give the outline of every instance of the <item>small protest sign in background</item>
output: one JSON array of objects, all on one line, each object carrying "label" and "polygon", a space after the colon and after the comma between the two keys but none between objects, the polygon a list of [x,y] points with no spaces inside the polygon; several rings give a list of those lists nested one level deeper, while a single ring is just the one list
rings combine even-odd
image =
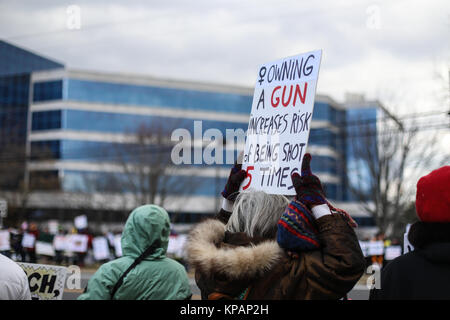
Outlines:
[{"label": "small protest sign in background", "polygon": [[61,300],[64,292],[65,282],[67,272],[67,268],[59,266],[25,263],[18,263],[25,272],[28,278],[32,299],[39,300]]},{"label": "small protest sign in background", "polygon": [[76,228],[79,229],[84,229],[88,227],[88,221],[86,216],[85,215],[82,215],[75,217],[74,222]]},{"label": "small protest sign in background", "polygon": [[97,237],[92,240],[93,252],[94,258],[99,261],[104,260],[109,258],[110,254],[109,250],[108,241],[106,237]]},{"label": "small protest sign in background", "polygon": [[72,252],[82,253],[86,253],[88,249],[88,236],[83,234],[71,234],[69,240],[69,248],[68,250]]},{"label": "small protest sign in background", "polygon": [[34,234],[28,233],[24,233],[22,240],[22,246],[25,248],[29,248],[31,249],[35,247],[36,238]]},{"label": "small protest sign in background", "polygon": [[248,129],[242,168],[247,171],[247,177],[241,185],[241,190],[251,189],[264,191],[271,194],[295,195],[295,191],[292,185],[291,174],[299,170],[307,147],[314,104],[315,95],[321,57],[321,50],[282,59],[259,66]]},{"label": "small protest sign in background", "polygon": [[7,251],[11,249],[10,244],[10,234],[8,230],[0,230],[0,251]]}]

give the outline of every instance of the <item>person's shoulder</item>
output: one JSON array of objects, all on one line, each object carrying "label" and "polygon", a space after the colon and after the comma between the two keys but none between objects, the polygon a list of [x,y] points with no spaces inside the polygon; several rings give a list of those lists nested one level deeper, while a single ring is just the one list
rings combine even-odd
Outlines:
[{"label": "person's shoulder", "polygon": [[179,270],[185,271],[185,268],[181,263],[174,259],[166,256],[162,261],[168,266],[171,268],[175,269],[181,271]]},{"label": "person's shoulder", "polygon": [[1,254],[0,255],[0,267],[1,271],[0,274],[0,278],[5,279],[27,279],[25,271],[16,263],[16,262]]},{"label": "person's shoulder", "polygon": [[398,273],[402,274],[406,269],[416,264],[418,260],[422,259],[422,258],[417,252],[413,251],[408,253],[407,253],[400,256],[391,261],[383,268],[382,272],[385,274],[391,274]]}]

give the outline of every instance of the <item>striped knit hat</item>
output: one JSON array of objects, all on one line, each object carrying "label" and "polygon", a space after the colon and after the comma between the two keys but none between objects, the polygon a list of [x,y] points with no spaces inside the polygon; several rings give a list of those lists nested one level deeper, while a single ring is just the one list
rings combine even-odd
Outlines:
[{"label": "striped knit hat", "polygon": [[277,242],[283,249],[294,251],[308,251],[320,248],[320,243],[318,237],[318,233],[312,213],[304,204],[297,200],[293,200],[288,206],[278,222]]}]

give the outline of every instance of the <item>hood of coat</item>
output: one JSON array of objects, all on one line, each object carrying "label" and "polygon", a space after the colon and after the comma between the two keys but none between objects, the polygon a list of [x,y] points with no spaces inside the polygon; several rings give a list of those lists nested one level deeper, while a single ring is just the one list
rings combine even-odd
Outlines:
[{"label": "hood of coat", "polygon": [[223,241],[225,237],[225,224],[216,219],[209,219],[197,225],[190,233],[186,248],[189,263],[199,271],[208,274],[219,274],[233,280],[237,279],[257,277],[272,269],[282,256],[284,251],[280,248],[275,240],[269,240],[248,246],[238,246],[224,245]]},{"label": "hood of coat", "polygon": [[408,239],[417,250],[418,253],[428,260],[437,263],[441,263],[450,264],[450,223],[419,222],[420,221],[413,224],[410,229],[408,235]]},{"label": "hood of coat", "polygon": [[170,233],[170,220],[167,212],[162,208],[156,205],[145,205],[134,209],[128,218],[122,235],[121,242],[123,255],[136,259],[138,257],[150,246],[158,241],[160,242],[156,248],[146,259],[156,259],[164,257],[167,250]]}]

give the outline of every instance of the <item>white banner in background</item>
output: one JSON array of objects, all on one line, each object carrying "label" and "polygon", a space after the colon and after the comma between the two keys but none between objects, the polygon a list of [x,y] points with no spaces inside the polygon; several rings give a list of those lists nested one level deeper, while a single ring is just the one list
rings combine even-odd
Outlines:
[{"label": "white banner in background", "polygon": [[7,251],[11,249],[10,244],[10,234],[8,230],[1,230],[0,233],[0,251]]},{"label": "white banner in background", "polygon": [[115,235],[114,240],[115,253],[117,257],[121,257],[122,255],[121,239],[121,235]]},{"label": "white banner in background", "polygon": [[76,228],[79,229],[84,229],[88,227],[88,221],[86,216],[84,215],[79,216],[75,217],[74,222]]},{"label": "white banner in background", "polygon": [[94,258],[99,261],[102,260],[108,259],[110,255],[109,249],[108,242],[107,238],[103,237],[97,237],[92,240],[93,252]]},{"label": "white banner in background", "polygon": [[79,234],[73,234],[69,236],[70,241],[69,242],[69,251],[73,252],[82,253],[86,253],[88,249],[88,237],[87,235]]},{"label": "white banner in background", "polygon": [[22,247],[26,248],[30,248],[30,249],[35,247],[36,238],[34,234],[29,233],[25,233],[23,234],[22,243]]}]

